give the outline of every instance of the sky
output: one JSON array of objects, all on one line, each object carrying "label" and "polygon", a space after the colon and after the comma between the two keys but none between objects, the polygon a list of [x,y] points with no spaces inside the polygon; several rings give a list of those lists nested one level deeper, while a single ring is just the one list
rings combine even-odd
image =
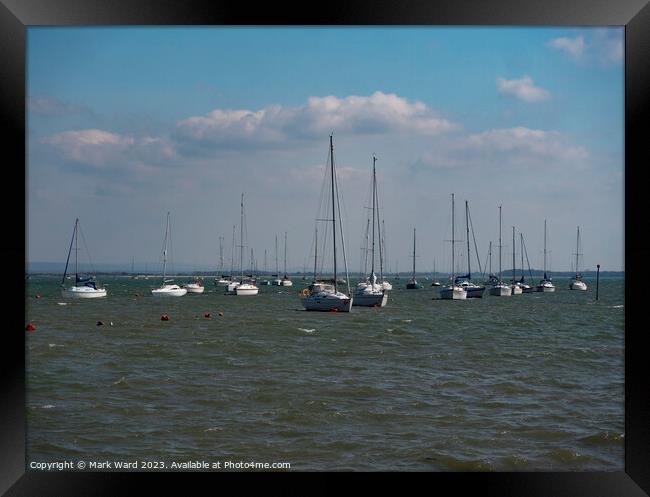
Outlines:
[{"label": "sky", "polygon": [[[312,239],[332,132],[344,211],[344,234],[350,272],[361,269],[373,153],[377,156],[377,177],[387,250],[386,270],[410,271],[413,229],[417,228],[416,271],[451,270],[451,193],[455,196],[455,239],[465,241],[465,200],[469,208],[481,263],[485,263],[489,241],[493,244],[493,268],[498,268],[499,205],[502,209],[502,268],[511,268],[512,226],[516,229],[517,267],[520,263],[519,232],[523,233],[531,268],[543,267],[544,220],[547,224],[547,268],[556,271],[571,271],[576,251],[576,228],[581,227],[580,269],[624,270],[624,28],[465,27],[27,27],[27,262],[65,262],[74,223],[78,216],[94,268],[108,263],[159,271],[167,211],[171,213],[173,263],[216,271],[219,260],[219,237],[223,237],[224,260],[229,268],[233,225],[239,226],[241,193],[245,194],[246,242],[263,270],[266,249],[268,270],[275,269],[275,235],[279,241],[279,265],[282,270],[285,231],[288,239],[287,262],[290,271],[312,267]],[[456,261],[466,265],[465,242],[456,243]],[[472,240],[472,266],[477,266]]]}]

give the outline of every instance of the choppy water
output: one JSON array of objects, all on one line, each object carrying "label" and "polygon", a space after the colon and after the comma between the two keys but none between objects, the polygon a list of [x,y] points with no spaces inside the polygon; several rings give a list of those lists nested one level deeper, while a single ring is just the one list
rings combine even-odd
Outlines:
[{"label": "choppy water", "polygon": [[[303,312],[297,292],[303,282],[295,279],[293,288],[263,286],[258,297],[226,296],[207,279],[205,294],[157,300],[148,292],[158,281],[110,277],[102,279],[110,292],[106,299],[62,303],[56,278],[39,277],[28,280],[27,319],[36,325],[36,332],[26,333],[28,434],[27,461],[118,459],[289,462],[292,470],[416,470],[421,471],[624,470],[624,310],[623,279],[601,278],[599,302],[595,302],[595,280],[587,280],[589,292],[568,291],[568,282],[556,277],[557,293],[457,301],[431,300],[435,289],[404,290],[405,279],[395,283],[386,308],[353,308],[352,314]],[[161,313],[169,314],[169,322],[160,321]]]}]

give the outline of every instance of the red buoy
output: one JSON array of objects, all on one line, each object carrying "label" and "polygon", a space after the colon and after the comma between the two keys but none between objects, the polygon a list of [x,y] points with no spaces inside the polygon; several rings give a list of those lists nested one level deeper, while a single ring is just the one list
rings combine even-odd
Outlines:
[{"label": "red buoy", "polygon": [[36,299],[40,299],[41,297],[41,295],[37,293],[35,296]]},{"label": "red buoy", "polygon": [[338,309],[335,307],[333,307],[329,309],[329,312],[338,312]]},{"label": "red buoy", "polygon": [[35,327],[32,323],[28,323],[26,327],[26,331],[31,332],[35,331],[36,328]]},{"label": "red buoy", "polygon": [[161,321],[168,321],[169,319],[168,315],[167,313],[163,313],[161,317]]},{"label": "red buoy", "polygon": [[212,313],[205,313],[204,316],[204,318],[210,318],[212,317],[211,314]]}]

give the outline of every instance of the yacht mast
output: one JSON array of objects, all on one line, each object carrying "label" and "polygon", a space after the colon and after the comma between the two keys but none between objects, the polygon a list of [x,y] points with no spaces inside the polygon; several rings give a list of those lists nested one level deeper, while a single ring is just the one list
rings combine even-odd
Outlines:
[{"label": "yacht mast", "polygon": [[334,283],[334,287],[335,293],[337,290],[337,270],[336,247],[336,230],[335,207],[335,188],[334,181],[335,183],[334,170],[333,141],[332,134],[330,137],[330,143],[331,165],[331,187],[332,205],[333,247],[333,261]]},{"label": "yacht mast", "polygon": [[375,250],[375,166],[376,158],[373,154],[373,172],[372,201],[372,249],[371,272],[371,279],[374,274]]}]

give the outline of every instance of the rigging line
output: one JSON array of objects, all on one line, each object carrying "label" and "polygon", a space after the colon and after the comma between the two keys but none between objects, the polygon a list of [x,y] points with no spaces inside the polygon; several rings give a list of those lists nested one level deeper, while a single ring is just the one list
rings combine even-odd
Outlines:
[{"label": "rigging line", "polygon": [[66,264],[61,284],[62,287],[64,285],[68,267],[69,263],[70,256],[76,232],[77,222],[78,224],[78,218],[75,222],[75,226],[73,230],[73,235],[72,235],[68,254],[66,262]]},{"label": "rigging line", "polygon": [[[339,224],[341,235],[341,240],[343,255],[346,278],[346,283],[348,291],[348,296],[350,293],[349,278],[346,253],[345,248],[344,235],[342,221],[341,211],[340,202],[341,204],[340,195],[340,190],[338,177],[335,173],[335,184],[336,196],[335,196],[338,208],[339,218]],[[344,205],[344,210],[347,220],[347,213],[345,210],[345,203]],[[334,165],[334,170],[336,169]]]},{"label": "rigging line", "polygon": [[92,273],[91,274],[95,276],[96,272],[91,259],[90,253],[88,249],[86,241],[82,230],[81,229],[80,222],[78,225],[78,230],[81,235],[84,246],[85,249],[88,256],[90,267]]},{"label": "rigging line", "polygon": [[483,274],[484,274],[483,269],[482,271],[480,257],[478,252],[477,243],[475,237],[471,215],[471,211],[468,207],[468,215],[470,223],[470,227],[472,234],[473,240],[474,242],[475,252],[479,266],[479,271]]}]

